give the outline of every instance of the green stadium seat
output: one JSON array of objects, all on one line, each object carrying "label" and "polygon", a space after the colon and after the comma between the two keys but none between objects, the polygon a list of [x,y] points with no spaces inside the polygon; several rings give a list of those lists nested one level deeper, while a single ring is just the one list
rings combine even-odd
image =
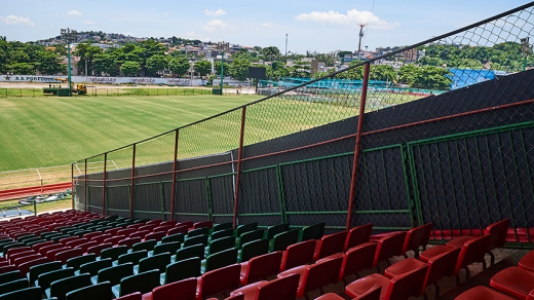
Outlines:
[{"label": "green stadium seat", "polygon": [[298,229],[294,229],[288,231],[277,234],[271,241],[270,243],[269,252],[278,251],[283,251],[290,245],[298,242],[299,240],[299,236],[300,232]]},{"label": "green stadium seat", "polygon": [[245,262],[249,260],[254,257],[265,254],[269,252],[269,242],[271,242],[267,239],[259,239],[261,240],[257,240],[249,242],[243,245],[242,249],[239,252],[238,262]]},{"label": "green stadium seat", "polygon": [[105,281],[107,282],[103,282],[73,290],[67,293],[65,299],[68,300],[111,300],[112,298],[111,286],[109,282]]},{"label": "green stadium seat", "polygon": [[253,230],[242,234],[239,239],[239,241],[238,248],[241,249],[243,244],[256,240],[258,240],[263,239],[264,235],[264,230],[262,229],[256,229],[258,230]]},{"label": "green stadium seat", "polygon": [[119,265],[103,269],[99,271],[97,276],[93,276],[91,279],[92,283],[95,284],[103,282],[110,282],[111,285],[115,285],[120,283],[121,279],[131,275],[133,275],[133,263],[126,263]]},{"label": "green stadium seat", "polygon": [[268,227],[266,231],[265,232],[265,238],[270,239],[274,238],[274,236],[278,234],[289,230],[289,224],[287,223],[282,223],[284,224],[280,224]]},{"label": "green stadium seat", "polygon": [[219,239],[213,240],[212,240],[206,248],[206,255],[208,255],[228,249],[232,249],[236,247],[236,238],[232,236],[228,237],[224,237]]},{"label": "green stadium seat", "polygon": [[244,233],[255,230],[257,229],[258,225],[257,223],[248,223],[250,224],[246,224],[238,226],[236,230],[236,236],[239,237]]},{"label": "green stadium seat", "polygon": [[212,254],[203,261],[202,260],[201,271],[203,273],[208,272],[213,270],[233,264],[237,263],[237,249],[228,249],[226,250]]},{"label": "green stadium seat", "polygon": [[139,292],[143,294],[151,291],[156,287],[160,285],[160,274],[158,270],[152,270],[134,275],[128,276],[122,279],[119,285],[111,287],[115,297],[123,296],[135,292]]},{"label": "green stadium seat", "polygon": [[178,261],[190,258],[192,258],[196,257],[202,259],[204,258],[205,250],[205,248],[203,244],[196,244],[198,245],[193,245],[188,247],[184,247],[180,249],[176,252],[176,255],[175,260]]},{"label": "green stadium seat", "polygon": [[197,277],[201,275],[201,258],[189,258],[187,259],[178,261],[174,263],[167,265],[165,273],[160,275],[160,280],[161,284],[166,284],[177,281],[192,277]]},{"label": "green stadium seat", "polygon": [[315,240],[321,239],[324,234],[325,223],[324,222],[320,223],[319,223],[302,228],[300,232],[299,241],[304,241],[312,239]]}]

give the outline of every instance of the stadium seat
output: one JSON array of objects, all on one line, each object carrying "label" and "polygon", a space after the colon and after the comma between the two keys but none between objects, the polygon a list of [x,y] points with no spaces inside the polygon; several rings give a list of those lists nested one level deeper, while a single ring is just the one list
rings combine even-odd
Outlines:
[{"label": "stadium seat", "polygon": [[103,300],[111,300],[112,298],[111,286],[109,282],[102,282],[96,284],[72,290],[66,293],[65,300],[90,300],[94,299]]},{"label": "stadium seat", "polygon": [[33,261],[39,259],[45,258],[45,257],[39,254],[33,254],[35,255],[31,255],[23,257],[22,257],[15,259],[13,265],[17,266],[19,269],[21,265],[27,262]]},{"label": "stadium seat", "polygon": [[[95,245],[91,246],[88,247],[86,253],[89,254],[95,254],[96,256],[100,256],[101,251],[105,249],[108,249],[113,247],[114,246],[110,243],[109,242],[105,243],[100,242]],[[97,241],[93,241],[91,242],[95,242]]]},{"label": "stadium seat", "polygon": [[193,224],[193,229],[202,228],[206,228],[211,229],[213,226],[213,222],[209,221],[206,221],[202,222],[198,222]]},{"label": "stadium seat", "polygon": [[269,300],[273,299],[282,300],[294,300],[297,296],[297,289],[299,285],[300,274],[293,274],[288,276],[270,281],[262,281],[250,284],[235,290],[229,295],[233,296],[239,294],[243,294],[245,300]]},{"label": "stadium seat", "polygon": [[211,239],[212,240],[213,240],[225,237],[234,236],[234,230],[230,228],[229,229],[225,229],[213,232],[210,237]]},{"label": "stadium seat", "polygon": [[209,228],[196,228],[198,229],[194,229],[188,232],[187,237],[189,238],[204,235],[208,236],[210,231]]},{"label": "stadium seat", "polygon": [[65,278],[70,277],[75,275],[74,270],[75,269],[70,268],[66,268],[64,269],[60,269],[54,270],[39,274],[38,277],[37,281],[43,292],[50,287],[50,284],[54,281]]},{"label": "stadium seat", "polygon": [[164,243],[157,245],[153,248],[153,250],[152,254],[155,255],[162,253],[167,252],[171,254],[175,254],[178,249],[180,249],[181,243],[179,242],[167,242],[169,243]]},{"label": "stadium seat", "polygon": [[305,227],[300,230],[299,241],[314,240],[316,240],[321,239],[324,234],[325,223],[323,223],[325,222],[319,223],[308,226]]},{"label": "stadium seat", "polygon": [[174,242],[178,242],[182,243],[184,242],[185,234],[181,233],[176,233],[174,234],[169,234],[165,237],[162,238],[161,243]]},{"label": "stadium seat", "polygon": [[163,221],[158,225],[161,226],[175,226],[177,222],[178,221],[173,220],[169,220],[167,221]]},{"label": "stadium seat", "polygon": [[428,267],[425,263],[421,267],[412,271],[395,277],[390,279],[380,274],[372,274],[357,280],[347,285],[344,292],[349,296],[353,298],[359,297],[373,289],[381,288],[380,299],[388,300],[391,299],[407,299],[412,296],[418,297],[421,293],[423,283]]},{"label": "stadium seat", "polygon": [[121,279],[120,284],[112,287],[113,294],[117,297],[123,296],[131,293],[138,292],[143,294],[152,291],[156,287],[160,285],[160,275],[158,270],[150,270],[145,272],[133,275],[128,276]]},{"label": "stadium seat", "polygon": [[100,270],[111,267],[112,263],[111,259],[104,259],[102,260],[98,260],[86,263],[81,265],[79,269],[79,274],[85,274],[83,273],[89,274],[93,276],[97,275]]},{"label": "stadium seat", "polygon": [[154,225],[158,226],[162,221],[162,220],[157,219],[155,220],[151,220],[146,222],[145,225],[145,226],[150,225]]},{"label": "stadium seat", "polygon": [[118,231],[123,229],[120,227],[116,227],[114,228],[109,229],[105,231],[104,230],[104,234],[110,234],[112,236],[116,236]]},{"label": "stadium seat", "polygon": [[166,266],[165,274],[160,275],[160,283],[165,284],[182,280],[191,277],[196,277],[201,276],[201,259],[195,257],[183,260],[177,261]]},{"label": "stadium seat", "polygon": [[183,243],[183,247],[185,247],[198,244],[203,244],[203,246],[207,246],[208,242],[208,235],[197,235],[199,236],[190,237],[186,238],[184,242]]},{"label": "stadium seat", "polygon": [[[328,293],[313,299],[316,300],[343,300],[346,299],[336,294],[332,293]],[[377,296],[376,300],[380,299]]]},{"label": "stadium seat", "polygon": [[[57,253],[60,253],[69,250],[73,249],[72,248],[64,246],[60,246],[62,247],[47,250],[46,253],[46,257],[47,257],[49,261],[54,261]],[[60,243],[59,245],[61,245]],[[39,253],[38,255],[40,255]]]},{"label": "stadium seat", "polygon": [[369,241],[373,226],[374,225],[370,223],[368,224],[367,224],[351,228],[348,233],[346,239],[344,248],[344,252],[351,248],[367,242],[369,242]]},{"label": "stadium seat", "polygon": [[278,234],[289,230],[289,224],[287,223],[282,223],[284,224],[280,224],[268,227],[264,234],[264,238],[270,239],[274,238],[274,236]]},{"label": "stadium seat", "polygon": [[213,270],[205,273],[198,279],[197,288],[197,300],[204,299],[210,296],[234,289],[239,287],[240,279],[240,264],[234,264],[228,266]]},{"label": "stadium seat", "polygon": [[295,229],[287,231],[278,234],[271,240],[269,248],[269,252],[276,251],[283,251],[290,245],[298,242],[299,238],[299,235],[300,231],[296,229]]},{"label": "stadium seat", "polygon": [[[130,228],[126,227],[128,228],[117,231],[117,236],[121,235],[125,236],[129,236],[131,234],[138,231],[137,230],[136,228]],[[133,226],[135,225],[131,225],[128,227]],[[140,227],[139,225],[138,227]]]},{"label": "stadium seat", "polygon": [[41,248],[51,245],[52,245],[55,243],[51,241],[46,241],[44,242],[35,244],[31,246],[33,250],[36,250],[34,251],[39,252]]},{"label": "stadium seat", "polygon": [[282,261],[280,267],[281,272],[295,267],[300,266],[314,262],[314,252],[316,248],[316,240],[308,240],[290,245],[289,245],[283,253]]},{"label": "stadium seat", "polygon": [[340,232],[324,236],[316,242],[315,248],[314,259],[315,260],[329,256],[333,254],[340,253],[344,252],[344,248],[347,235],[347,231]]},{"label": "stadium seat", "polygon": [[74,269],[74,270],[78,270],[80,267],[82,265],[96,260],[96,255],[92,253],[93,254],[88,254],[81,256],[71,258],[66,261],[66,267],[70,267]]},{"label": "stadium seat", "polygon": [[220,268],[226,266],[237,263],[237,249],[228,249],[213,254],[207,257],[205,261],[202,262],[201,271],[203,273]]},{"label": "stadium seat", "polygon": [[252,231],[257,229],[258,225],[258,224],[254,222],[255,223],[251,223],[238,226],[236,230],[236,236],[239,237],[244,233]]},{"label": "stadium seat", "polygon": [[100,232],[89,232],[91,233],[87,233],[82,236],[82,237],[88,239],[86,240],[90,240],[94,237],[102,235],[102,233]]},{"label": "stadium seat", "polygon": [[178,227],[172,228],[167,231],[167,234],[168,236],[178,234],[184,234],[184,235],[188,233],[188,227],[186,226],[180,226]]},{"label": "stadium seat", "polygon": [[365,242],[349,249],[344,255],[344,259],[340,273],[339,280],[343,280],[346,284],[345,279],[349,275],[354,274],[358,275],[357,273],[361,271],[369,269],[375,266],[374,263],[374,258],[377,248],[377,244],[372,242]]},{"label": "stadium seat", "polygon": [[150,292],[143,295],[143,300],[165,300],[169,299],[178,300],[196,300],[197,283],[197,279],[194,277],[189,278],[156,287]]},{"label": "stadium seat", "polygon": [[148,240],[141,242],[136,243],[132,245],[132,251],[138,251],[142,250],[151,251],[153,250],[157,243],[158,242],[154,239],[150,240]]},{"label": "stadium seat", "polygon": [[142,241],[145,237],[146,235],[150,233],[150,231],[148,230],[141,230],[130,234],[128,237],[131,239],[139,239],[139,241]]},{"label": "stadium seat", "polygon": [[78,247],[76,246],[84,244],[88,242],[89,242],[89,240],[85,238],[77,238],[79,239],[69,241],[63,246],[65,246],[73,248]]},{"label": "stadium seat", "polygon": [[125,236],[121,235],[117,236],[116,236],[109,238],[104,239],[103,243],[110,243],[115,246],[116,244],[117,246],[119,242],[125,239]]},{"label": "stadium seat", "polygon": [[164,237],[166,236],[166,232],[165,231],[161,231],[159,232],[155,232],[147,234],[144,238],[144,241],[153,240],[159,241]]},{"label": "stadium seat", "polygon": [[249,242],[243,245],[241,250],[239,252],[238,262],[245,262],[249,260],[254,257],[268,253],[269,249],[269,242],[271,242],[267,239],[260,239],[262,240],[257,240]]},{"label": "stadium seat", "polygon": [[148,256],[148,252],[145,250],[139,250],[141,251],[137,251],[121,255],[118,258],[118,265],[130,262],[134,265],[137,265],[141,259],[145,258]]},{"label": "stadium seat", "polygon": [[380,274],[378,263],[382,261],[386,261],[387,265],[390,266],[389,258],[397,256],[403,255],[403,247],[406,235],[406,232],[396,232],[385,236],[379,239],[378,242],[374,260],[373,263],[376,268]]},{"label": "stadium seat", "polygon": [[534,272],[534,250],[532,250],[522,257],[518,264],[518,267],[523,268],[530,271]]},{"label": "stadium seat", "polygon": [[56,253],[55,256],[54,260],[61,261],[64,265],[67,261],[67,260],[72,258],[77,257],[83,256],[83,251],[82,249],[74,248],[76,249],[71,249],[59,252]]},{"label": "stadium seat", "polygon": [[133,245],[137,243],[141,242],[141,237],[128,237],[118,242],[117,245],[122,246],[120,245],[124,245],[129,248],[132,248]]},{"label": "stadium seat", "polygon": [[136,292],[127,295],[116,298],[114,299],[117,300],[142,300],[142,294],[140,292]]},{"label": "stadium seat", "polygon": [[97,276],[92,276],[91,280],[93,284],[104,282],[109,282],[112,286],[120,283],[121,279],[131,275],[133,275],[133,263],[126,263],[119,265],[115,266],[106,268],[99,270]]},{"label": "stadium seat", "polygon": [[470,289],[456,297],[455,300],[485,300],[489,299],[496,300],[512,300],[516,299],[496,291],[490,288],[483,286],[477,286]]},{"label": "stadium seat", "polygon": [[150,257],[142,258],[139,262],[138,266],[134,266],[134,274],[156,269],[161,273],[165,272],[167,266],[171,261],[169,253],[161,253]]},{"label": "stadium seat", "polygon": [[55,262],[48,262],[36,265],[29,267],[29,271],[27,273],[26,277],[29,279],[30,285],[35,285],[39,275],[45,273],[52,271],[61,269],[62,267],[61,263],[57,261],[53,261]]},{"label": "stadium seat", "polygon": [[285,271],[278,274],[276,278],[284,278],[298,273],[300,276],[297,293],[297,297],[304,297],[308,292],[319,289],[322,295],[324,293],[322,288],[327,285],[337,283],[343,260],[343,256],[341,255],[325,258],[314,263],[316,264],[299,266]]},{"label": "stadium seat", "polygon": [[95,236],[91,238],[91,241],[94,241],[98,243],[99,244],[103,243],[105,239],[113,237],[111,234],[100,234],[102,235]]},{"label": "stadium seat", "polygon": [[182,260],[190,258],[197,257],[201,259],[203,259],[205,255],[205,248],[203,244],[196,244],[198,245],[187,246],[189,247],[184,247],[180,249],[176,252],[176,258],[175,256],[176,261]]},{"label": "stadium seat", "polygon": [[258,230],[254,230],[243,233],[239,238],[238,247],[239,249],[242,248],[242,245],[251,241],[263,239],[264,235],[264,230],[260,229],[256,229]]},{"label": "stadium seat", "polygon": [[80,274],[78,275],[61,279],[51,282],[50,289],[45,291],[48,297],[55,297],[59,300],[64,300],[67,293],[83,287],[91,286],[90,274]]},{"label": "stadium seat", "polygon": [[138,232],[144,231],[148,231],[149,233],[153,231],[157,226],[156,224],[151,224],[153,225],[145,225],[138,228]]},{"label": "stadium seat", "polygon": [[67,242],[74,240],[76,240],[80,239],[76,236],[68,236],[70,237],[66,237],[59,240],[59,243],[63,244],[61,245],[66,245]]},{"label": "stadium seat", "polygon": [[534,272],[521,268],[513,266],[500,271],[491,278],[490,282],[490,286],[515,298],[522,299],[526,299],[531,291],[534,290]]},{"label": "stadium seat", "polygon": [[426,246],[427,243],[423,244],[426,234],[431,232],[433,226],[432,222],[424,225],[413,228],[406,232],[406,235],[402,251],[407,259],[407,251],[414,251],[414,257],[419,259],[419,246]]},{"label": "stadium seat", "polygon": [[11,292],[5,293],[0,295],[0,300],[22,300],[20,299],[29,300],[41,300],[42,298],[41,293],[41,289],[38,287],[28,287],[20,289]]},{"label": "stadium seat", "polygon": [[220,224],[214,224],[212,229],[214,233],[215,232],[228,229],[233,229],[233,223],[222,223]]},{"label": "stadium seat", "polygon": [[214,240],[211,241],[206,248],[206,255],[210,255],[215,253],[218,252],[229,249],[235,249],[236,247],[236,238],[232,236],[228,237],[225,237]]},{"label": "stadium seat", "polygon": [[19,270],[13,270],[15,271],[8,272],[1,274],[0,275],[0,284],[2,284],[15,280],[22,278],[21,273]]},{"label": "stadium seat", "polygon": [[260,280],[264,279],[270,276],[276,275],[279,271],[279,266],[281,265],[282,257],[282,252],[278,251],[266,254],[252,258],[249,260],[241,263],[240,280],[241,284],[244,285]]}]

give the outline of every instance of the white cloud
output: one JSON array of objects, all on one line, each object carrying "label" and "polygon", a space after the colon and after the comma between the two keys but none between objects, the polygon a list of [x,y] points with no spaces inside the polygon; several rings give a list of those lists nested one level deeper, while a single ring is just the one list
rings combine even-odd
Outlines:
[{"label": "white cloud", "polygon": [[29,18],[25,17],[21,17],[13,15],[10,15],[6,17],[0,16],[0,22],[11,25],[24,25],[33,27],[35,24]]},{"label": "white cloud", "polygon": [[189,32],[186,32],[186,35],[189,36],[194,36],[197,34],[193,31]]},{"label": "white cloud", "polygon": [[67,12],[68,15],[75,16],[79,16],[83,14],[81,12],[76,10],[74,10]]},{"label": "white cloud", "polygon": [[270,27],[268,28],[273,27],[273,24],[269,22],[266,22],[260,25],[264,27]]},{"label": "white cloud", "polygon": [[388,22],[379,18],[371,12],[367,11],[358,11],[357,9],[353,9],[348,11],[344,14],[337,12],[331,10],[327,12],[320,12],[314,11],[310,13],[306,13],[300,14],[294,18],[295,20],[302,21],[311,21],[323,23],[332,23],[337,24],[358,26],[362,24],[367,25],[372,28],[383,29],[391,29],[398,26],[398,22]]},{"label": "white cloud", "polygon": [[204,12],[207,16],[216,17],[223,15],[227,14],[225,13],[227,12],[221,9],[217,9],[216,11],[205,10]]},{"label": "white cloud", "polygon": [[203,27],[204,30],[209,31],[214,31],[214,30],[219,28],[223,28],[227,27],[227,24],[217,19],[209,22],[204,26]]},{"label": "white cloud", "polygon": [[93,21],[85,20],[81,23],[91,25],[96,25],[97,23]]}]

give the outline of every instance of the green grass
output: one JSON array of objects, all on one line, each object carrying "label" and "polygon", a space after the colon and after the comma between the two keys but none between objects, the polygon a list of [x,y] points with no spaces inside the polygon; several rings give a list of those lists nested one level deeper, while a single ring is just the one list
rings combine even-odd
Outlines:
[{"label": "green grass", "polygon": [[0,171],[16,170],[69,164],[73,161],[132,143],[252,101],[260,98],[260,96],[207,96],[156,96],[144,97],[140,96],[100,97],[76,97],[72,98],[54,97],[19,98],[0,98]]},{"label": "green grass", "polygon": [[[39,213],[51,211],[72,209],[72,197],[68,197],[62,200],[39,203],[36,204],[37,212]],[[28,210],[33,212],[35,208],[33,204],[27,205],[22,205],[18,203],[18,200],[14,200],[10,201],[4,201],[0,202],[0,209],[4,209],[9,210],[19,208],[22,210]]]}]

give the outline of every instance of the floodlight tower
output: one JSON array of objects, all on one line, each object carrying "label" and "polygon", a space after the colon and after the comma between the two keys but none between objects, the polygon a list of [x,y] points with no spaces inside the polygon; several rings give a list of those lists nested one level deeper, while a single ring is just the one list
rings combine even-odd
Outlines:
[{"label": "floodlight tower", "polygon": [[229,50],[229,43],[227,42],[222,41],[218,43],[217,47],[221,52],[221,69],[220,86],[220,90],[222,96],[223,94],[223,87],[224,69],[224,53]]},{"label": "floodlight tower", "polygon": [[359,61],[361,58],[361,44],[363,36],[364,36],[363,29],[365,25],[363,24],[361,24],[360,27],[359,38],[358,53],[357,57]]},{"label": "floodlight tower", "polygon": [[67,42],[68,66],[68,80],[69,96],[72,96],[72,90],[71,71],[71,49],[70,44],[77,41],[77,32],[76,30],[72,30],[69,28],[60,28],[60,33],[63,39]]}]

